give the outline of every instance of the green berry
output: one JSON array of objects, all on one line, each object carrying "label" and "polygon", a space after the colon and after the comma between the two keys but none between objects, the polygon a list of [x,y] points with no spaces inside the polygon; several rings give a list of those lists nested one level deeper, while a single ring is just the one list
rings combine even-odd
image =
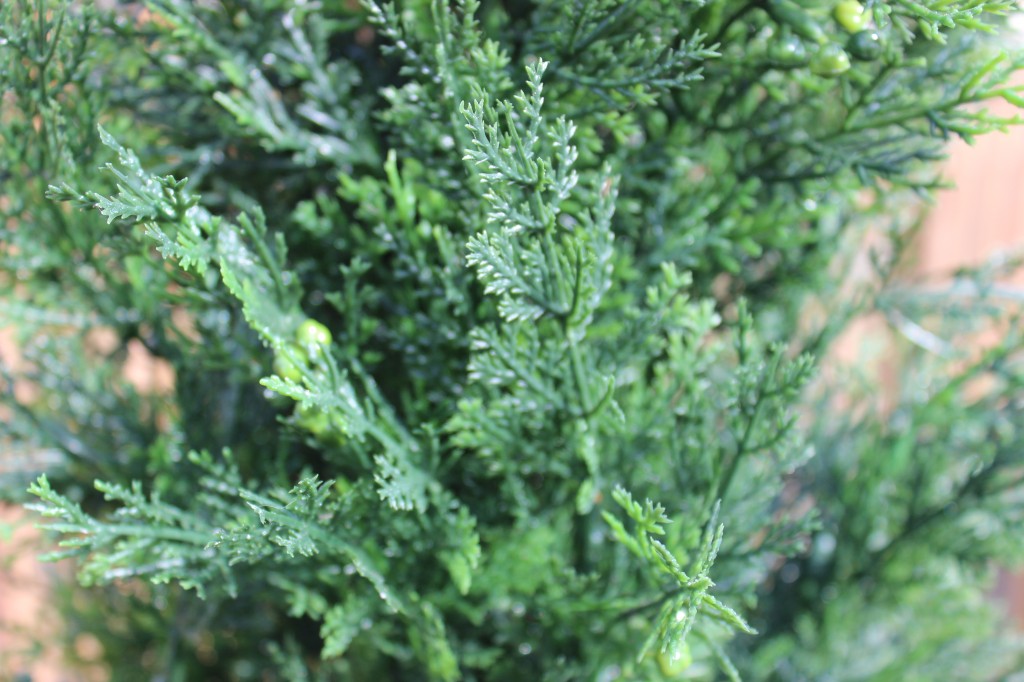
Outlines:
[{"label": "green berry", "polygon": [[[273,370],[275,374],[281,378],[295,382],[300,382],[303,375],[302,368],[298,365],[286,353],[278,353],[275,357],[273,364]],[[304,358],[305,354],[299,347],[293,344],[289,344],[288,349],[297,357]]]},{"label": "green berry", "polygon": [[330,430],[330,421],[328,415],[323,411],[316,407],[308,407],[304,405],[300,405],[296,412],[298,425],[318,437],[325,435]]},{"label": "green berry", "polygon": [[322,351],[330,346],[332,342],[332,336],[330,331],[324,325],[317,321],[312,319],[307,319],[300,324],[296,332],[296,340],[309,357],[314,357]]},{"label": "green berry", "polygon": [[848,71],[851,66],[849,55],[839,45],[830,44],[823,47],[815,54],[810,63],[810,70],[817,75],[824,77],[836,77]]},{"label": "green berry", "polygon": [[[346,439],[344,431],[340,429],[338,423],[330,417],[328,413],[315,406],[307,406],[299,405],[295,414],[295,424],[313,435],[318,442],[335,446],[345,445]],[[347,489],[347,482],[338,489],[342,492]]]},{"label": "green berry", "polygon": [[767,56],[770,63],[774,66],[792,68],[806,65],[808,60],[808,54],[803,42],[797,37],[791,35],[787,36],[781,36],[777,39],[773,40],[769,46]]},{"label": "green berry", "polygon": [[866,29],[853,34],[847,44],[847,51],[856,59],[863,61],[872,61],[878,58],[882,52],[882,45],[878,32],[872,29]]},{"label": "green berry", "polygon": [[678,676],[691,666],[693,659],[690,649],[687,643],[683,642],[676,645],[672,646],[666,651],[659,653],[657,660],[659,668],[664,676],[668,678],[672,678]]},{"label": "green berry", "polygon": [[843,0],[834,7],[834,16],[838,23],[846,30],[852,33],[866,28],[871,18],[861,3],[856,0]]}]

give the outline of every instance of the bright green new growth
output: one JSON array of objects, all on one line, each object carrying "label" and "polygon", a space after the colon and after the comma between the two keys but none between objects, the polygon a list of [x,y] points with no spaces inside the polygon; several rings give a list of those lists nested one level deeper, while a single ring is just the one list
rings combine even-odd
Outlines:
[{"label": "bright green new growth", "polygon": [[[1004,38],[1014,2],[663,2],[659,0],[351,3],[152,0],[105,11],[64,0],[13,0],[0,8],[1,311],[16,326],[27,363],[0,376],[10,417],[0,428],[13,468],[0,471],[3,494],[16,499],[26,487],[88,589],[67,618],[100,639],[112,679],[335,680],[1001,680],[1024,660],[984,597],[992,562],[1019,563],[1024,464],[1019,293],[995,282],[1017,264],[959,274],[946,290],[898,282],[894,274],[919,221],[914,197],[938,186],[933,164],[952,135],[968,139],[1018,122],[978,106],[997,98],[1021,107],[1021,88],[1007,83],[1024,63]],[[890,396],[872,381],[820,363],[850,321],[874,313],[889,321],[906,375]],[[133,347],[169,363],[176,379],[169,395],[138,390],[122,372]],[[866,277],[849,277],[867,228],[885,233]],[[979,354],[965,339],[995,323],[1008,332],[996,347]],[[80,342],[107,333],[109,346]]]}]

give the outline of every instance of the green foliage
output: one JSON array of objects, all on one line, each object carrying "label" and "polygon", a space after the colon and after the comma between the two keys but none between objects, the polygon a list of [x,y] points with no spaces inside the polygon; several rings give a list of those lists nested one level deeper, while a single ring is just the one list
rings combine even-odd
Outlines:
[{"label": "green foliage", "polygon": [[[686,637],[693,628],[698,613],[707,615],[731,627],[751,635],[756,633],[736,612],[707,593],[714,583],[707,577],[721,547],[724,525],[715,526],[718,510],[716,506],[703,537],[698,557],[694,563],[694,577],[687,575],[669,549],[651,535],[665,535],[663,525],[671,522],[660,505],[654,505],[648,500],[642,508],[624,489],[620,488],[612,493],[613,499],[624,508],[637,527],[635,535],[630,536],[623,525],[607,512],[602,514],[615,537],[634,554],[659,572],[668,574],[677,581],[678,587],[664,598],[656,628],[645,643],[638,656],[639,661],[657,645],[660,655],[675,650],[684,645]],[[726,672],[734,679],[738,678],[734,665],[721,654]]]},{"label": "green foliage", "polygon": [[[25,362],[0,374],[6,410],[0,441],[14,468],[0,470],[3,496],[31,502],[88,589],[68,615],[74,631],[96,631],[112,679],[440,680],[1001,679],[1024,655],[984,599],[992,564],[1022,561],[1020,295],[997,284],[999,272],[963,272],[948,291],[902,283],[894,275],[917,224],[918,198],[939,184],[934,163],[951,137],[970,139],[1018,122],[978,106],[994,99],[1024,105],[1010,79],[1024,64],[1003,36],[1014,2],[662,2],[658,0],[324,2],[154,0],[98,6],[61,0],[13,0],[0,6],[0,267],[1,313],[15,328]],[[855,318],[874,314],[888,321],[905,375],[885,402],[877,378],[850,376],[827,364],[829,345]],[[175,377],[169,392],[146,390],[128,371],[139,352],[161,361]],[[883,234],[869,277],[851,285],[848,273],[869,229]],[[971,334],[996,324],[1006,335],[990,351],[973,352]]]}]

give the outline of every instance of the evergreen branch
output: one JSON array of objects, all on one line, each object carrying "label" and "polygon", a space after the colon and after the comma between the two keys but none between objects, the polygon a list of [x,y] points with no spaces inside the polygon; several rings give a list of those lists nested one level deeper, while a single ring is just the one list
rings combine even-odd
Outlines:
[{"label": "evergreen branch", "polygon": [[62,541],[61,546],[74,548],[47,556],[51,560],[74,556],[88,556],[88,561],[81,570],[81,579],[88,584],[136,576],[147,576],[154,584],[176,579],[183,587],[195,589],[202,599],[210,588],[222,589],[230,596],[237,596],[237,584],[231,576],[226,563],[217,559],[205,546],[215,536],[213,527],[197,515],[161,502],[157,495],[146,499],[137,483],[130,490],[121,486],[99,482],[95,485],[108,499],[125,504],[120,515],[126,521],[109,523],[96,520],[85,513],[78,504],[54,492],[44,474],[29,489],[30,493],[40,498],[41,502],[30,507],[45,517],[59,517],[65,521],[47,523],[46,527],[60,533],[79,536]]},{"label": "evergreen branch", "polygon": [[747,634],[757,634],[741,616],[708,593],[714,585],[709,575],[722,541],[724,527],[717,524],[719,504],[715,503],[701,541],[699,555],[693,566],[693,575],[686,574],[667,546],[650,536],[665,534],[663,525],[671,522],[663,508],[648,500],[642,508],[624,488],[618,487],[613,493],[613,498],[636,524],[634,533],[628,533],[623,524],[607,512],[601,513],[617,539],[656,573],[669,573],[679,585],[675,589],[664,592],[657,598],[626,610],[616,620],[621,620],[659,606],[660,614],[655,627],[638,654],[637,660],[641,662],[648,653],[655,648],[661,653],[682,645],[693,626],[699,612]]}]

